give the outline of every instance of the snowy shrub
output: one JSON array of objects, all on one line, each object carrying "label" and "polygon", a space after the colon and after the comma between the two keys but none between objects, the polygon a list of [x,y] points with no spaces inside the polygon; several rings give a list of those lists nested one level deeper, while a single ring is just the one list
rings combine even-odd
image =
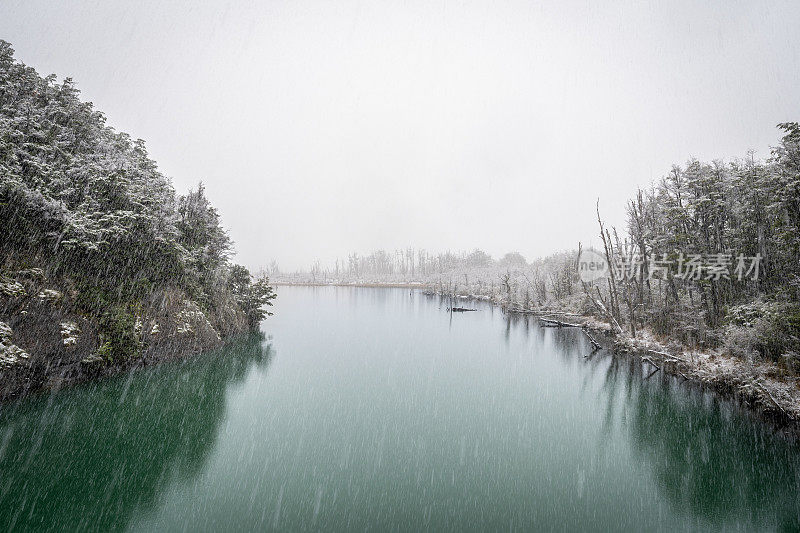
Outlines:
[{"label": "snowy shrub", "polygon": [[60,323],[60,327],[63,345],[68,347],[76,345],[78,340],[78,334],[80,333],[80,329],[75,322],[66,321]]},{"label": "snowy shrub", "polygon": [[23,350],[11,342],[13,332],[10,326],[4,322],[0,322],[0,369],[7,368],[16,364],[21,360],[26,359],[30,356]]},{"label": "snowy shrub", "polygon": [[731,354],[750,358],[757,354],[769,359],[779,361],[785,354],[800,351],[800,306],[787,302],[767,302],[757,301],[731,308],[729,312],[725,335],[725,345]]}]

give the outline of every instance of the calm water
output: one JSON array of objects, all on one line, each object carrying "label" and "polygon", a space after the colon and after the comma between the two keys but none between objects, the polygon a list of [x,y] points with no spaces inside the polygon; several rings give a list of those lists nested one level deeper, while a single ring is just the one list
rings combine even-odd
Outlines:
[{"label": "calm water", "polygon": [[181,530],[405,530],[564,529],[571,530],[796,529],[800,523],[800,451],[729,404],[656,375],[644,381],[649,370],[602,352],[586,360],[590,348],[579,331],[539,328],[533,319],[509,318],[490,308],[450,316],[438,301],[402,289],[280,288],[276,315],[262,325],[268,339],[246,338],[215,354],[143,370],[103,382],[2,406],[0,417],[0,529]]}]

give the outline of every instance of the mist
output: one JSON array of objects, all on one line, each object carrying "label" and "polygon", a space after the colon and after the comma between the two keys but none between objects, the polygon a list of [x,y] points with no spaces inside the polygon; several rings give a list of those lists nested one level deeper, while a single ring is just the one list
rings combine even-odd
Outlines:
[{"label": "mist", "polygon": [[625,202],[637,187],[645,187],[691,157],[707,160],[738,157],[750,150],[763,159],[780,137],[774,125],[795,118],[800,105],[800,5],[793,2],[676,2],[648,5],[634,2],[599,5],[593,2],[407,3],[232,2],[201,5],[195,2],[79,2],[3,1],[0,5],[0,37],[14,44],[17,58],[41,72],[73,77],[84,98],[105,112],[112,127],[147,141],[148,153],[181,192],[203,181],[236,245],[237,260],[254,270],[275,259],[282,269],[302,268],[317,259],[326,264],[349,253],[411,246],[433,250],[483,249],[496,257],[514,249],[531,258],[596,241],[596,200],[610,225],[625,226]]}]

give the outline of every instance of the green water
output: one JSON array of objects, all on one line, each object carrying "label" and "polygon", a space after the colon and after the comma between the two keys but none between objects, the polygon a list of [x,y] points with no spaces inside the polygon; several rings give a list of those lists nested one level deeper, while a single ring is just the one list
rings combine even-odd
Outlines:
[{"label": "green water", "polygon": [[794,530],[800,523],[800,450],[728,402],[658,375],[643,379],[650,372],[628,359],[601,352],[586,360],[590,347],[579,331],[538,327],[533,319],[509,318],[485,305],[474,313],[449,315],[439,301],[401,289],[281,288],[276,313],[261,327],[267,338],[244,338],[217,353],[142,370],[102,382],[2,405],[0,413],[0,530],[132,530],[136,531],[343,530],[697,530]]}]

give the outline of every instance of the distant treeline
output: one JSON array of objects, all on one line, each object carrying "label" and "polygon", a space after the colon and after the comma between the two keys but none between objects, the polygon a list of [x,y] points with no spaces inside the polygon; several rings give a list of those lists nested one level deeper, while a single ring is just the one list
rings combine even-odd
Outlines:
[{"label": "distant treeline", "polygon": [[[351,253],[346,259],[336,259],[334,265],[323,268],[318,261],[306,273],[319,278],[356,279],[367,278],[371,279],[404,280],[426,279],[431,276],[442,275],[458,270],[487,267],[495,263],[490,255],[478,249],[471,252],[454,252],[432,253],[425,250],[409,248],[392,251],[378,250],[368,254]],[[526,260],[518,253],[514,252],[505,255],[500,261],[504,264],[526,265]],[[278,268],[275,264],[272,272],[278,272]]]}]

